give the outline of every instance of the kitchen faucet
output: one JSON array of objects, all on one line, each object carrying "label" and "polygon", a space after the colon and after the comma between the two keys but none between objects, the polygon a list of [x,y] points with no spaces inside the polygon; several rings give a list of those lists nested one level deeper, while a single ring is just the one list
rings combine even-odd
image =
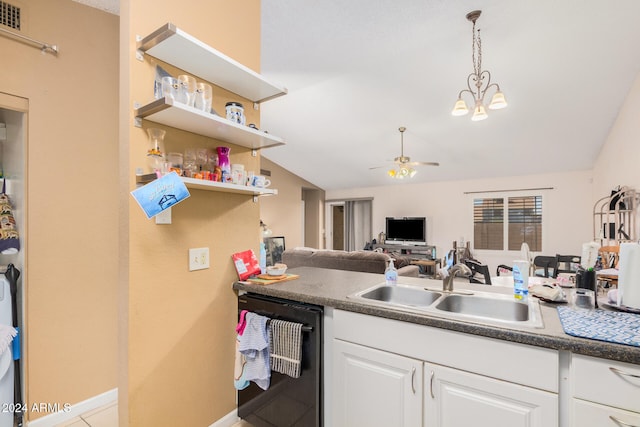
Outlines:
[{"label": "kitchen faucet", "polygon": [[466,265],[461,263],[457,263],[449,269],[447,276],[443,278],[443,292],[453,292],[453,281],[454,277],[458,274],[469,277],[472,273],[471,269]]}]

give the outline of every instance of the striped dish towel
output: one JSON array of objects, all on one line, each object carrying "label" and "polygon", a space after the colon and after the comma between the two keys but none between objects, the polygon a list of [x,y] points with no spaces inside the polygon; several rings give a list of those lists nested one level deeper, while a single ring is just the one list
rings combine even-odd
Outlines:
[{"label": "striped dish towel", "polygon": [[274,319],[270,321],[270,358],[272,371],[278,372],[289,376],[293,378],[299,378],[301,374],[302,340],[302,324],[298,323]]}]

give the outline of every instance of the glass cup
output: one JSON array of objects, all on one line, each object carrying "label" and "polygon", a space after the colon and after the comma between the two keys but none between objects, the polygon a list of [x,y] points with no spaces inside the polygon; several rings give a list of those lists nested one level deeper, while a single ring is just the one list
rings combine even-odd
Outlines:
[{"label": "glass cup", "polygon": [[576,288],[574,293],[572,293],[570,303],[573,307],[589,309],[595,308],[595,293],[593,290],[582,288]]},{"label": "glass cup", "polygon": [[195,95],[196,89],[197,84],[196,79],[188,75],[179,75],[178,78],[179,85],[178,90],[178,95],[176,100],[189,106],[194,106]]},{"label": "glass cup", "polygon": [[271,181],[267,178],[265,176],[259,175],[255,175],[254,178],[254,186],[261,188],[269,187],[271,185]]},{"label": "glass cup", "polygon": [[162,78],[162,92],[163,96],[169,98],[173,100],[177,100],[178,94],[178,89],[179,85],[178,83],[178,79],[170,76],[166,76]]},{"label": "glass cup", "polygon": [[174,171],[180,176],[182,176],[183,160],[183,153],[178,153],[172,152],[167,154],[167,160],[169,164],[169,170]]},{"label": "glass cup", "polygon": [[201,82],[197,82],[194,103],[194,107],[207,113],[209,113],[211,109],[212,101],[212,89],[211,85]]}]

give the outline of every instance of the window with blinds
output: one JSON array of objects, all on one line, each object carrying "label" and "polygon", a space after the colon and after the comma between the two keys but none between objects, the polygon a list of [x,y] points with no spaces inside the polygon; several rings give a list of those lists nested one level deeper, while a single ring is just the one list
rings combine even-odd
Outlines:
[{"label": "window with blinds", "polygon": [[504,198],[484,198],[474,199],[474,249],[504,250],[505,246],[510,250],[520,250],[522,243],[526,242],[532,251],[541,251],[542,245],[542,196],[520,196]]},{"label": "window with blinds", "polygon": [[541,251],[542,229],[542,196],[526,196],[522,197],[509,197],[508,202],[508,222],[509,226],[508,237],[508,250],[520,250],[522,243],[527,243],[529,247],[532,251]]},{"label": "window with blinds", "polygon": [[485,198],[483,199],[474,199],[474,249],[485,249],[502,250],[504,246],[504,198]]}]

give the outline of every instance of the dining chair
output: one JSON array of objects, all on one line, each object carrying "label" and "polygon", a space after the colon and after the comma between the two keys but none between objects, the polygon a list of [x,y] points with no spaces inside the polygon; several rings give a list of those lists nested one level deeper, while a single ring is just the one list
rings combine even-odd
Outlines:
[{"label": "dining chair", "polygon": [[557,268],[557,257],[539,255],[534,258],[534,272],[535,276],[542,277],[556,277],[555,272]]},{"label": "dining chair", "polygon": [[554,273],[552,277],[555,278],[557,277],[559,273],[576,273],[581,261],[581,257],[576,255],[562,255],[556,254],[556,267]]},{"label": "dining chair", "polygon": [[470,259],[466,259],[462,262],[471,269],[472,273],[469,277],[469,282],[472,283],[491,285],[491,276],[489,270],[488,265],[480,263],[474,260]]},{"label": "dining chair", "polygon": [[602,267],[606,269],[609,268],[618,268],[619,255],[620,247],[616,245],[617,246],[605,246],[601,247],[598,251],[602,261]]}]

